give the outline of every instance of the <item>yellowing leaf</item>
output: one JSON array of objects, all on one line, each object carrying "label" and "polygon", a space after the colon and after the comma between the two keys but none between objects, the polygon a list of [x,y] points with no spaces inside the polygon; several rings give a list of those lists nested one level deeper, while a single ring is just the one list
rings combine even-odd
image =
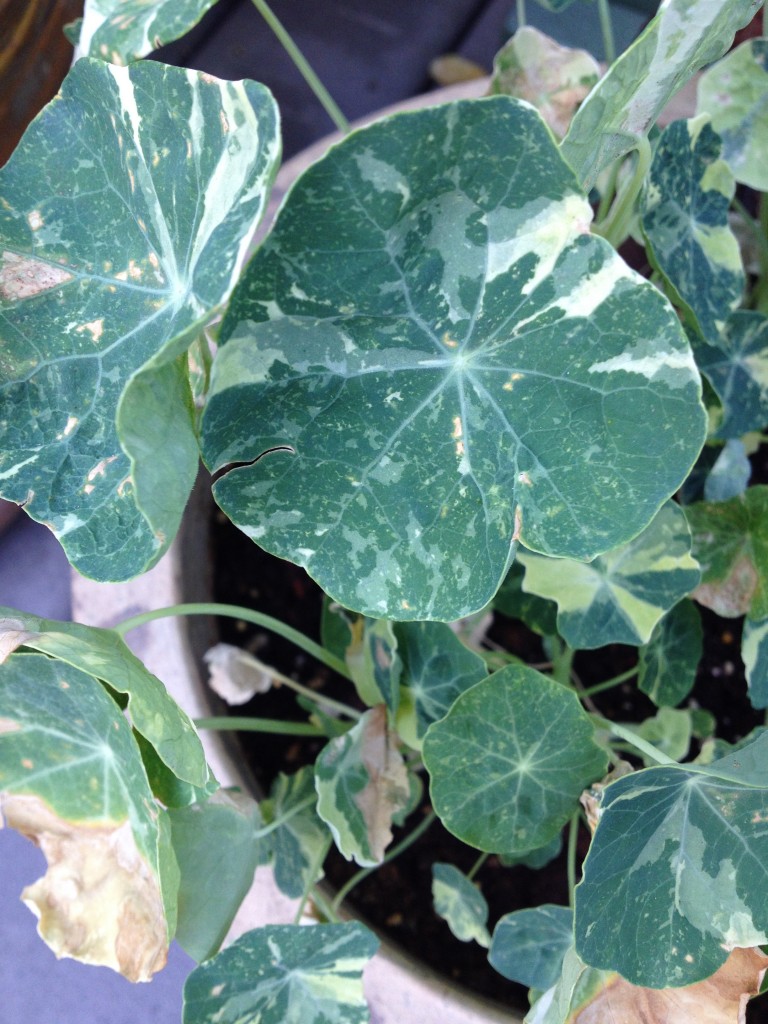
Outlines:
[{"label": "yellowing leaf", "polygon": [[22,898],[39,919],[38,932],[58,957],[71,957],[84,962],[113,968],[133,982],[147,981],[166,964],[167,952],[167,931],[162,895],[157,878],[137,847],[130,822],[124,821],[113,828],[78,823],[61,819],[40,798],[30,795],[4,795],[0,800],[0,809],[8,824],[40,846],[48,862],[47,874],[23,890]]},{"label": "yellowing leaf", "polygon": [[641,1021],[647,1024],[745,1024],[747,999],[758,992],[768,961],[768,957],[758,949],[738,949],[732,952],[725,964],[712,976],[691,986],[654,990],[633,985],[617,975],[605,986],[599,989],[593,999],[568,1018],[568,1024],[636,1024]]}]

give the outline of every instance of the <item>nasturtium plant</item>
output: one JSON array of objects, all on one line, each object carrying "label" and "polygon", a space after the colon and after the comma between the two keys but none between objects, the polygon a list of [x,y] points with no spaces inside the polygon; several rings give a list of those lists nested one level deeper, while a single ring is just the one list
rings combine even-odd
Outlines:
[{"label": "nasturtium plant", "polygon": [[0,302],[2,306],[0,420],[0,484],[4,497],[24,504],[29,514],[53,528],[72,562],[86,574],[102,580],[128,579],[152,565],[172,541],[197,472],[198,458],[191,393],[181,359],[199,331],[225,303],[235,283],[250,237],[262,214],[280,153],[276,107],[267,89],[255,82],[223,82],[198,72],[146,62],[123,68],[86,58],[73,67],[59,94],[33,123],[0,175]]},{"label": "nasturtium plant", "polygon": [[[173,936],[199,963],[185,987],[184,1024],[363,1024],[369,1020],[361,976],[379,941],[341,903],[408,850],[431,874],[442,942],[476,941],[500,973],[531,989],[528,1024],[577,1024],[641,1013],[652,1019],[736,1020],[768,961],[766,736],[760,711],[768,705],[768,503],[765,475],[768,376],[765,142],[766,39],[749,41],[709,69],[759,7],[757,0],[666,0],[643,33],[598,79],[597,64],[523,26],[498,58],[492,95],[384,117],[348,134],[293,182],[271,227],[256,237],[280,157],[277,108],[266,88],[138,59],[198,21],[210,0],[88,0],[75,34],[85,53],[0,173],[0,490],[59,535],[73,564],[99,580],[131,578],[153,564],[172,541],[203,456],[222,513],[260,546],[308,570],[324,591],[320,643],[256,608],[201,604],[138,614],[105,630],[0,609],[0,807],[4,820],[42,846],[49,869],[25,894],[53,951],[147,979],[161,967]],[[285,672],[262,662],[262,635],[208,652],[212,690],[241,705],[234,728],[291,737],[284,758],[255,796],[218,786],[196,730],[223,728],[222,718],[189,719],[123,639],[161,614],[224,614],[277,634],[304,652]],[[269,923],[228,943],[231,923],[258,867],[295,906],[293,925]],[[555,862],[566,884],[555,905],[519,906],[520,874]],[[661,112],[677,88],[703,67],[697,108],[667,126]],[[441,826],[468,846],[445,863],[422,852]],[[713,612],[732,620],[718,626],[727,659],[715,670],[702,630]],[[363,905],[417,934],[396,894]],[[514,904],[488,906],[499,877],[517,879]],[[713,688],[729,710],[718,720],[709,703]],[[247,585],[253,596],[270,585],[267,572]],[[278,34],[283,31],[263,0],[255,3]]]},{"label": "nasturtium plant", "polygon": [[[589,559],[637,534],[686,475],[704,439],[697,373],[677,319],[661,296],[588,229],[592,211],[539,116],[527,105],[502,96],[403,114],[353,133],[297,180],[270,236],[246,269],[225,317],[203,428],[203,455],[211,471],[222,474],[213,488],[217,502],[237,525],[271,552],[299,561],[338,602],[376,617],[454,619],[480,608],[492,597],[509,565],[517,538],[534,550]],[[637,430],[650,423],[664,425],[640,442]],[[458,159],[466,150],[475,154],[470,168]],[[257,423],[250,413],[255,405],[264,413]],[[635,457],[639,443],[651,460]]]}]

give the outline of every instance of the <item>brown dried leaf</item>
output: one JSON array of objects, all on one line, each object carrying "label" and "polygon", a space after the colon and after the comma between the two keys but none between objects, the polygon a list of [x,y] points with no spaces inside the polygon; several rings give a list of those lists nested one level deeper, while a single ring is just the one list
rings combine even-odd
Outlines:
[{"label": "brown dried leaf", "polygon": [[580,803],[584,809],[590,830],[593,834],[599,822],[600,812],[600,804],[603,791],[607,785],[626,775],[631,774],[634,770],[629,762],[619,759],[613,769],[600,781],[593,784],[589,789],[584,791],[580,798]]},{"label": "brown dried leaf", "polygon": [[393,816],[408,805],[410,793],[407,771],[393,734],[388,727],[386,706],[382,704],[368,711],[361,747],[361,760],[369,775],[369,782],[353,799],[364,817],[370,848],[377,862],[382,861],[386,849],[392,839],[391,827]]},{"label": "brown dried leaf", "polygon": [[133,982],[147,981],[166,964],[168,943],[162,896],[157,880],[137,848],[129,821],[114,828],[81,825],[61,819],[37,796],[1,794],[0,799],[0,826],[4,815],[9,825],[41,847],[49,866],[43,877],[23,890],[22,898],[38,918],[38,932],[58,958],[70,957],[86,963],[111,967]]},{"label": "brown dried leaf", "polygon": [[41,634],[25,630],[23,621],[3,616],[0,620],[0,665],[17,649]]},{"label": "brown dried leaf", "polygon": [[0,253],[0,298],[10,301],[23,300],[58,287],[73,279],[73,274],[52,263],[7,251]]},{"label": "brown dried leaf", "polygon": [[759,575],[750,556],[744,556],[733,564],[726,579],[700,584],[693,592],[692,597],[701,604],[723,617],[737,617],[748,612],[759,583]]},{"label": "brown dried leaf", "polygon": [[736,949],[731,954],[725,964],[711,977],[688,987],[656,990],[634,986],[618,975],[597,993],[591,1002],[577,1011],[569,1020],[569,1024],[745,1024],[747,999],[758,992],[768,963],[768,957],[758,949]]},{"label": "brown dried leaf", "polygon": [[267,692],[273,684],[274,677],[270,669],[247,652],[237,646],[221,643],[209,649],[204,657],[209,669],[209,686],[230,705],[241,705],[250,700],[254,695]]}]

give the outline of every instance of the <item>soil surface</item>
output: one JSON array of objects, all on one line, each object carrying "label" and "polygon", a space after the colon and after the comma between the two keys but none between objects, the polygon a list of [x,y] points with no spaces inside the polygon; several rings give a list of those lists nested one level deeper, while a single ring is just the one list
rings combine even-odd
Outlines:
[{"label": "soil surface", "polygon": [[[485,951],[475,943],[459,943],[433,909],[431,895],[431,864],[441,860],[468,872],[479,854],[450,835],[437,820],[417,844],[366,878],[353,892],[348,903],[370,924],[419,959],[468,988],[524,1013],[528,1006],[526,989],[501,977],[487,962]],[[229,523],[219,512],[212,520],[215,600],[252,607],[278,618],[315,639],[319,639],[322,592],[303,570],[265,553]],[[739,652],[741,620],[722,620],[702,607],[705,647],[694,690],[685,705],[711,710],[720,724],[719,735],[733,743],[765,720],[749,705]],[[507,868],[491,855],[475,878],[490,906],[490,930],[504,913],[542,903],[566,904],[568,897],[564,853],[544,869]],[[233,620],[219,620],[220,640],[242,645],[289,676],[353,704],[356,699],[352,685],[318,664],[278,636]],[[314,760],[325,740],[285,738],[260,734],[240,733],[242,751],[259,786],[266,790],[278,772],[292,772]],[[603,681],[635,665],[636,649],[615,645],[576,655],[574,668],[585,687]],[[630,681],[594,697],[598,710],[608,718],[638,720],[655,713],[654,705]],[[545,660],[540,639],[517,622],[498,615],[489,634],[496,643],[534,663]],[[256,699],[236,712],[275,718],[302,718],[292,693],[283,687]],[[326,878],[337,889],[358,869],[334,852],[326,863]],[[750,1003],[747,1024],[768,1024],[768,1003],[765,996]],[[754,460],[756,477],[768,480],[768,458],[763,450]],[[411,831],[417,818],[411,817],[406,830],[395,830],[395,843]],[[584,830],[578,843],[582,857],[590,839]],[[416,815],[429,812],[427,796]]]}]

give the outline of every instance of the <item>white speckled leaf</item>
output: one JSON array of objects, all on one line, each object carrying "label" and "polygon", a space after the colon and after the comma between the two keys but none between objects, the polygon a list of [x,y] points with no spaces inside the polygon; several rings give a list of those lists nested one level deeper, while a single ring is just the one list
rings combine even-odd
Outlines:
[{"label": "white speckled leaf", "polygon": [[578,111],[562,144],[562,152],[585,187],[591,187],[602,169],[635,147],[639,139],[645,136],[672,95],[699,69],[715,60],[727,50],[736,31],[748,24],[761,4],[761,0],[667,0],[640,36],[615,62]]},{"label": "white speckled leaf", "polygon": [[675,122],[665,129],[657,145],[641,207],[641,222],[650,250],[650,257],[710,344],[719,344],[719,336],[728,317],[742,299],[745,277],[738,241],[729,226],[728,214],[736,183],[727,164],[720,159],[721,141],[705,116],[692,120]]},{"label": "white speckled leaf", "polygon": [[761,945],[768,941],[768,908],[764,896],[768,880],[768,736],[762,735],[745,747],[705,767],[696,765],[655,767],[636,772],[609,785],[602,793],[599,822],[584,866],[584,878],[576,890],[575,927],[577,952],[586,963],[602,969],[615,970],[634,984],[654,988],[689,985],[709,976],[726,961],[730,949]]},{"label": "white speckled leaf", "polygon": [[398,749],[396,736],[388,727],[386,706],[381,704],[363,714],[359,722],[345,734],[331,740],[321,752],[315,764],[315,784],[318,796],[317,812],[330,828],[338,849],[347,860],[353,859],[363,867],[379,864],[392,837],[391,826],[395,815],[410,803],[410,787],[404,761]]},{"label": "white speckled leaf", "polygon": [[85,56],[99,58],[117,65],[124,65],[148,54],[162,45],[180,37],[193,27],[217,0],[86,0],[74,59]]},{"label": "white speckled leaf", "polygon": [[527,104],[502,96],[395,115],[349,136],[296,182],[271,236],[246,269],[225,318],[203,430],[204,457],[211,470],[229,469],[215,485],[216,500],[237,525],[268,550],[302,564],[338,602],[376,617],[453,620],[485,606],[500,583],[518,538],[536,550],[589,558],[639,532],[687,473],[705,434],[697,374],[676,316],[654,288],[629,269],[603,240],[588,234],[591,210],[538,114]]},{"label": "white speckled leaf", "polygon": [[768,38],[746,40],[713,67],[704,72],[698,86],[697,110],[711,114],[713,126],[723,139],[723,155],[738,181],[760,191],[768,191],[768,68]]},{"label": "white speckled leaf", "polygon": [[63,662],[108,684],[111,689],[127,697],[127,711],[133,726],[155,750],[159,758],[180,779],[194,786],[205,787],[209,782],[209,772],[200,740],[190,718],[170,696],[162,682],[149,671],[118,634],[110,630],[78,624],[43,619],[8,608],[0,607],[0,663],[4,652],[10,653],[15,647],[23,645]]},{"label": "white speckled leaf", "polygon": [[154,801],[131,728],[112,697],[90,675],[40,654],[14,654],[0,666],[0,818],[41,846],[48,862],[48,873],[22,894],[40,919],[39,932],[58,955],[109,966],[135,981],[148,979],[164,965],[175,920],[175,900],[178,875],[168,843],[166,814]]},{"label": "white speckled leaf", "polygon": [[725,439],[738,438],[749,431],[762,429],[768,421],[768,317],[752,310],[738,310],[729,317],[715,345],[693,342],[698,367],[711,383],[723,406],[723,416],[716,429],[715,436]]},{"label": "white speckled leaf", "polygon": [[291,775],[280,773],[272,784],[268,800],[262,802],[261,807],[266,825],[281,822],[268,836],[272,846],[273,871],[276,882],[281,891],[291,898],[297,899],[322,877],[322,863],[330,841],[327,828],[317,813],[317,797],[312,766],[306,766]]},{"label": "white speckled leaf", "polygon": [[739,439],[729,439],[722,448],[704,481],[703,496],[706,501],[725,501],[743,494],[746,490],[752,475],[752,466],[744,443]]},{"label": "white speckled leaf", "polygon": [[491,852],[513,853],[543,846],[557,834],[574,811],[581,791],[605,772],[606,756],[593,740],[594,728],[573,692],[527,666],[510,665],[486,678],[459,697],[444,718],[430,726],[424,739],[423,758],[431,780],[430,790],[434,807],[447,829],[472,846]]},{"label": "white speckled leaf", "polygon": [[178,358],[229,295],[264,205],[279,154],[276,107],[266,88],[251,82],[222,82],[200,73],[147,62],[121,68],[84,58],[69,73],[60,93],[33,123],[0,175],[0,379],[0,491],[53,529],[82,573],[100,579],[125,579],[147,568],[171,542],[194,479],[197,459],[189,383]]},{"label": "white speckled leaf", "polygon": [[588,563],[542,556],[520,549],[517,560],[526,568],[523,589],[558,603],[557,630],[571,647],[578,649],[596,648],[611,643],[640,645],[648,642],[654,628],[664,614],[696,586],[700,578],[698,563],[691,555],[691,536],[684,513],[674,502],[668,502],[644,531],[632,541]]},{"label": "white speckled leaf", "polygon": [[489,909],[486,901],[479,888],[465,875],[453,865],[445,863],[434,863],[432,869],[432,895],[435,912],[446,921],[453,935],[461,941],[474,941],[486,948],[490,947],[491,938],[487,928]]},{"label": "white speckled leaf", "polygon": [[379,944],[377,938],[359,922],[329,925],[299,926],[268,926],[247,932],[226,949],[191,973],[184,987],[183,1024],[342,1024],[368,1024],[369,1014],[363,993],[362,972],[367,962],[375,953]]}]

